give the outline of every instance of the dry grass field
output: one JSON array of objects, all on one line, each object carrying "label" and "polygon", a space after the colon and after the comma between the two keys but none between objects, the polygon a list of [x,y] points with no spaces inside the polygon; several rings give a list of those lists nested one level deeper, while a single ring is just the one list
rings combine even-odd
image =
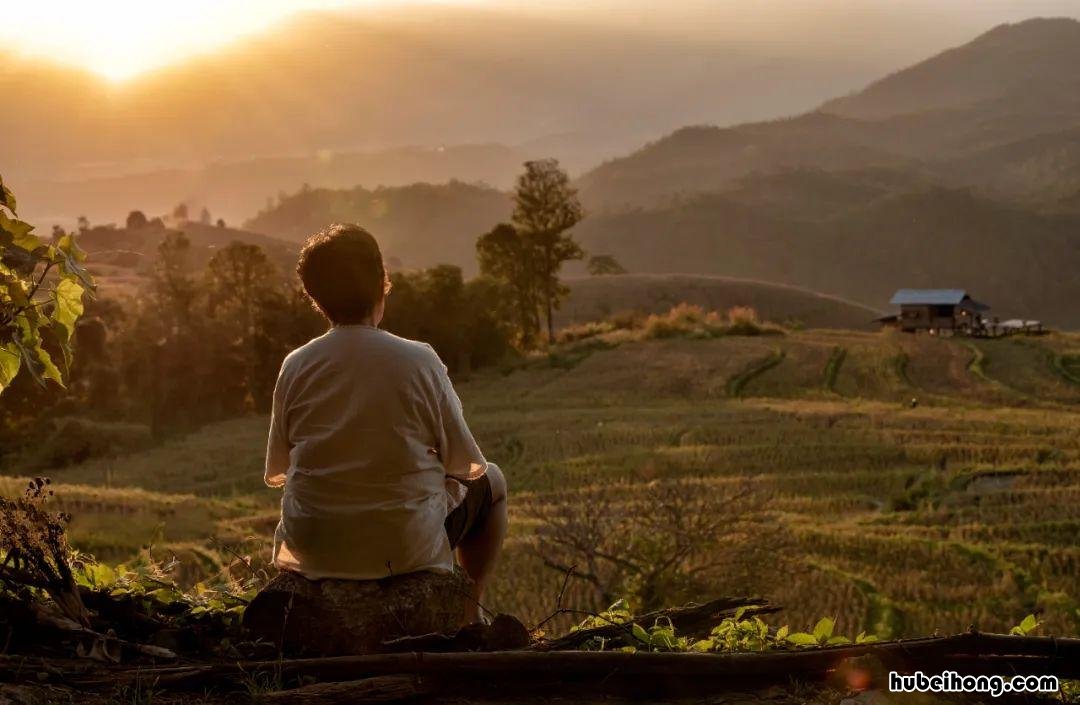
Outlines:
[{"label": "dry grass field", "polygon": [[[780,620],[804,628],[821,616],[836,616],[844,634],[865,629],[885,637],[967,629],[1005,630],[1032,611],[1042,611],[1046,633],[1080,633],[1080,382],[1075,378],[1080,337],[1067,335],[976,341],[842,331],[810,330],[775,336],[637,341],[606,348],[584,346],[528,361],[512,370],[484,372],[459,385],[471,424],[487,454],[506,470],[511,484],[513,529],[505,562],[489,605],[534,623],[551,610],[564,576],[543,564],[545,520],[579,501],[584,514],[617,511],[632,517],[651,510],[665,483],[694,480],[685,513],[736,486],[749,490],[748,506],[723,539],[745,550],[707,573],[709,592],[763,593],[785,607]],[[266,557],[279,496],[260,482],[266,418],[252,417],[225,422],[145,451],[52,471],[60,501],[72,514],[75,546],[112,561],[128,560],[148,547],[156,557],[180,557],[182,577],[194,580],[230,560],[223,543]],[[571,581],[564,603],[594,609],[598,599],[584,582]],[[0,477],[0,492],[17,492],[23,480]],[[626,551],[639,550],[639,540],[628,536]]]},{"label": "dry grass field", "polygon": [[600,320],[622,311],[635,310],[647,313],[661,313],[682,302],[700,306],[708,310],[725,311],[736,306],[752,306],[765,320],[792,323],[809,328],[835,328],[865,330],[873,328],[873,321],[883,313],[855,302],[798,287],[755,280],[721,276],[678,274],[626,274],[614,276],[570,277],[565,280],[571,293],[556,316],[560,325]]}]

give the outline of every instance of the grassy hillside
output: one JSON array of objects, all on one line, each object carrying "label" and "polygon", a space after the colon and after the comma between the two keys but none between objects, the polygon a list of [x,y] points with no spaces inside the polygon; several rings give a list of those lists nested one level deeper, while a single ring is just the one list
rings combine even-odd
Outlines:
[{"label": "grassy hillside", "polygon": [[679,272],[744,277],[800,286],[850,299],[875,307],[884,307],[894,290],[905,287],[964,287],[992,306],[994,315],[1040,319],[1066,328],[1080,328],[1080,309],[1074,304],[1080,294],[1080,280],[1074,274],[1080,267],[1080,217],[1047,215],[965,191],[938,187],[894,192],[881,171],[877,182],[859,172],[840,174],[803,170],[743,182],[731,191],[689,199],[659,209],[594,215],[583,222],[576,231],[586,250],[613,253],[630,271]]},{"label": "grassy hillside", "polygon": [[[459,386],[469,420],[488,456],[505,467],[512,489],[513,532],[490,606],[535,620],[550,611],[563,577],[544,565],[532,546],[545,518],[580,503],[622,511],[655,501],[660,481],[695,477],[702,495],[744,485],[761,504],[738,539],[771,551],[768,561],[725,563],[713,579],[715,592],[764,592],[785,606],[784,620],[803,626],[823,615],[837,615],[845,633],[865,628],[887,635],[963,630],[970,624],[1002,630],[1040,608],[1050,633],[1076,632],[1080,553],[1075,540],[1080,523],[1080,383],[1068,376],[1080,358],[1080,338],[1065,335],[975,342],[841,331],[806,331],[775,337],[633,342],[605,350],[532,360],[514,372],[482,374]],[[265,418],[253,417],[223,423],[149,451],[54,471],[60,502],[74,514],[75,544],[113,558],[134,554],[150,542],[157,556],[179,553],[189,578],[230,557],[206,540],[210,535],[266,557],[280,494],[260,486]],[[595,608],[595,598],[574,582],[565,603]],[[21,482],[12,478],[2,491],[16,492]]]},{"label": "grassy hillside", "polygon": [[753,307],[764,320],[793,323],[812,328],[842,328],[857,329],[871,327],[881,312],[856,303],[795,287],[779,285],[768,282],[716,276],[627,274],[616,276],[570,277],[565,280],[571,292],[557,313],[557,322],[560,326],[604,319],[612,314],[623,312],[662,313],[679,303],[688,303],[712,311],[724,311],[737,306]]}]

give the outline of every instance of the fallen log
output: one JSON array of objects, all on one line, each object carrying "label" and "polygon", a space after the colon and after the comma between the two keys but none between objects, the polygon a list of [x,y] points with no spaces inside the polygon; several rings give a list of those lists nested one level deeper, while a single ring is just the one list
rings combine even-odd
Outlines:
[{"label": "fallen log", "polygon": [[266,705],[346,705],[368,703],[402,702],[432,694],[434,690],[432,684],[424,682],[411,675],[387,675],[358,680],[333,683],[319,683],[286,690],[276,691],[264,694],[256,698],[254,702]]},{"label": "fallen log", "polygon": [[774,613],[780,611],[781,607],[769,605],[767,599],[756,597],[725,597],[699,605],[693,605],[656,611],[634,616],[625,624],[610,624],[588,629],[577,630],[551,640],[543,641],[534,646],[534,650],[547,651],[575,649],[593,638],[611,639],[627,633],[632,623],[650,626],[658,619],[664,618],[669,619],[679,635],[700,638],[706,636],[712,628],[726,618],[733,617],[739,608],[745,608],[745,616]]},{"label": "fallen log", "polygon": [[953,665],[989,667],[999,665],[1010,675],[1009,665],[1021,663],[1064,678],[1080,678],[1080,640],[967,633],[951,636],[801,650],[726,654],[692,653],[525,651],[478,653],[406,653],[132,669],[112,668],[108,677],[75,681],[87,687],[114,687],[116,683],[150,678],[162,689],[203,689],[249,677],[254,671],[278,674],[284,682],[294,682],[301,676],[324,682],[337,682],[387,675],[414,675],[468,683],[482,681],[518,690],[558,682],[590,683],[601,688],[615,677],[622,682],[650,682],[660,678],[683,682],[701,690],[711,690],[725,682],[785,682],[791,678],[820,681],[847,659],[872,656],[898,670],[917,669],[941,671]]}]

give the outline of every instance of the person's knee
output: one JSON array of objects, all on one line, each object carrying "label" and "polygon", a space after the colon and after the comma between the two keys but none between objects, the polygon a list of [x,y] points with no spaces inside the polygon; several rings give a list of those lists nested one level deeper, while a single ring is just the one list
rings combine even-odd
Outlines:
[{"label": "person's knee", "polygon": [[502,470],[495,463],[489,463],[486,472],[492,492],[492,503],[495,504],[506,501],[507,497],[507,484],[505,476]]}]

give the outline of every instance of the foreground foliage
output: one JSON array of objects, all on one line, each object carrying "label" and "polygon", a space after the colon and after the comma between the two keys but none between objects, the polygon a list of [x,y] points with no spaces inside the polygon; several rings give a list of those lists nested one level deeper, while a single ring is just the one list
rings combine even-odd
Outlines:
[{"label": "foreground foliage", "polygon": [[584,643],[584,648],[591,650],[656,651],[735,652],[758,652],[773,649],[787,649],[874,643],[878,637],[861,632],[853,639],[835,633],[835,619],[822,617],[809,632],[792,632],[788,625],[772,628],[756,615],[746,615],[747,607],[736,609],[734,616],[723,618],[709,633],[707,637],[699,639],[677,633],[676,627],[668,617],[658,617],[650,627],[636,622],[629,604],[626,600],[619,600],[604,611],[588,618],[575,627],[575,631],[597,628],[609,624],[622,625],[627,627],[618,638],[595,637]]},{"label": "foreground foliage", "polygon": [[34,235],[34,226],[17,218],[15,194],[0,180],[0,394],[10,385],[20,370],[26,370],[40,385],[49,380],[63,386],[71,364],[76,323],[84,311],[83,296],[95,285],[83,265],[86,256],[79,248],[72,233],[54,232],[51,244]]}]

